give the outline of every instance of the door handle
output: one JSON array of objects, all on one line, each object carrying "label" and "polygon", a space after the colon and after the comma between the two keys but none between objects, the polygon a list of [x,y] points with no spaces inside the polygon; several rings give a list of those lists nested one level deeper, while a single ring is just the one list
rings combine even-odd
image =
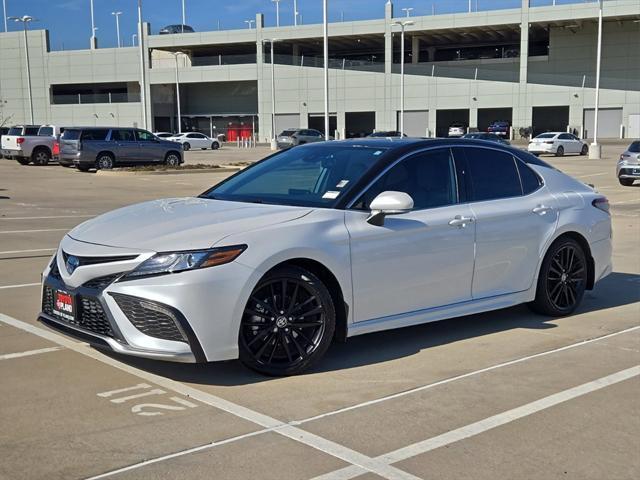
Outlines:
[{"label": "door handle", "polygon": [[548,206],[542,205],[538,205],[537,207],[533,208],[532,212],[539,215],[544,215],[553,209],[553,208]]},{"label": "door handle", "polygon": [[459,215],[453,218],[449,223],[450,226],[457,226],[463,228],[467,227],[466,226],[474,221],[474,219],[470,217],[464,217]]}]

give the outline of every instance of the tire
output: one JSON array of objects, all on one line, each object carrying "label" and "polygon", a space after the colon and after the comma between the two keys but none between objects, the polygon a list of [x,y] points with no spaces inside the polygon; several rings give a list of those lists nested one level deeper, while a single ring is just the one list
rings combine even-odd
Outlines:
[{"label": "tire", "polygon": [[220,148],[220,144],[217,142],[213,142],[211,148],[212,150],[216,150]]},{"label": "tire", "polygon": [[16,161],[21,165],[28,165],[31,161],[31,159],[30,158],[20,157],[15,157]]},{"label": "tire", "polygon": [[108,153],[102,153],[97,157],[96,162],[96,170],[109,170],[113,168],[115,163],[115,160],[112,154]]},{"label": "tire", "polygon": [[571,238],[565,237],[557,240],[549,249],[543,261],[539,275],[535,300],[528,305],[535,312],[553,317],[570,315],[581,303],[587,284],[587,260],[585,252],[579,243]]},{"label": "tire", "polygon": [[335,331],[335,309],[331,294],[325,285],[312,273],[302,268],[291,266],[285,266],[273,270],[264,276],[253,291],[242,317],[239,334],[239,356],[242,363],[250,369],[269,376],[286,376],[299,374],[309,369],[323,357],[330,345]]},{"label": "tire", "polygon": [[184,143],[183,146],[183,150],[185,151],[189,151],[191,147],[192,146],[188,143]]},{"label": "tire", "polygon": [[166,166],[173,167],[179,167],[181,162],[180,161],[180,157],[177,153],[170,152],[166,155],[164,163]]},{"label": "tire", "polygon": [[34,164],[34,165],[43,166],[47,165],[51,159],[51,155],[47,150],[43,148],[39,148],[34,151],[31,158]]},{"label": "tire", "polygon": [[561,146],[559,146],[556,152],[555,156],[560,157],[564,156],[564,148]]},{"label": "tire", "polygon": [[624,178],[619,178],[619,183],[623,186],[631,187],[634,183],[634,179]]},{"label": "tire", "polygon": [[87,165],[78,165],[76,166],[77,170],[78,170],[82,172],[87,172],[89,171],[91,167]]},{"label": "tire", "polygon": [[587,145],[583,145],[581,150],[580,155],[583,156],[587,155],[589,151],[589,149]]}]

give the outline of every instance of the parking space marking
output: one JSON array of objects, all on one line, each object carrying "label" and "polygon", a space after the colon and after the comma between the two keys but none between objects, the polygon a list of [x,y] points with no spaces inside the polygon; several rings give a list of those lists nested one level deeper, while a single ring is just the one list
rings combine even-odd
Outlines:
[{"label": "parking space marking", "polygon": [[50,219],[73,218],[90,218],[96,215],[57,215],[53,216],[45,216],[23,217],[0,217],[0,220],[31,220]]},{"label": "parking space marking", "polygon": [[79,353],[150,382],[219,409],[243,419],[254,423],[293,440],[299,442],[351,464],[390,480],[419,480],[415,476],[367,456],[335,442],[328,440],[295,427],[269,416],[174,380],[142,370],[103,355],[93,349],[86,344],[74,341],[53,332],[8,316],[0,312],[0,321],[51,341]]},{"label": "parking space marking", "polygon": [[[168,399],[174,404],[156,403],[147,403],[137,404],[131,407],[131,412],[141,416],[152,416],[165,415],[161,410],[174,411],[182,411],[186,408],[195,408],[199,405],[179,397],[173,396]],[[104,392],[98,393],[97,396],[103,398],[108,398],[113,396],[138,390],[146,390],[142,392],[122,397],[110,399],[110,403],[121,404],[144,397],[155,395],[163,395],[168,393],[164,390],[160,389],[153,389],[151,385],[145,383],[141,383],[130,387]]]},{"label": "parking space marking", "polygon": [[16,353],[6,354],[0,355],[0,360],[5,360],[18,358],[36,355],[58,351],[62,350],[63,348],[59,346],[55,347],[52,347],[33,350]]},{"label": "parking space marking", "polygon": [[584,175],[582,175],[576,176],[581,179],[583,178],[586,178],[600,176],[609,175],[609,172],[601,172],[603,173],[599,173]]},{"label": "parking space marking", "polygon": [[40,249],[36,249],[20,250],[4,251],[0,251],[0,255],[18,254],[27,253],[48,252],[52,252],[57,250],[57,248],[44,248]]},{"label": "parking space marking", "polygon": [[61,231],[69,231],[69,228],[56,228],[54,229],[40,229],[20,230],[0,231],[0,234],[13,234],[34,233],[52,232]]},{"label": "parking space marking", "polygon": [[42,284],[38,282],[38,283],[18,284],[14,285],[10,285],[0,286],[0,290],[9,289],[19,288],[28,287],[39,286]]},{"label": "parking space marking", "polygon": [[514,365],[545,356],[579,347],[610,338],[623,334],[632,332],[640,329],[640,325],[628,328],[627,329],[602,336],[585,340],[572,344],[505,362],[488,367],[463,374],[394,394],[342,408],[302,420],[289,423],[293,425],[299,425],[331,416],[373,405],[437,387],[463,379],[471,377],[505,367]]},{"label": "parking space marking", "polygon": [[[639,365],[560,392],[473,423],[414,444],[406,446],[375,458],[389,464],[396,463],[480,434],[574,399],[596,391],[636,377],[640,375],[640,365]],[[354,478],[367,472],[351,466],[327,474],[316,477],[312,480],[345,480]]]}]

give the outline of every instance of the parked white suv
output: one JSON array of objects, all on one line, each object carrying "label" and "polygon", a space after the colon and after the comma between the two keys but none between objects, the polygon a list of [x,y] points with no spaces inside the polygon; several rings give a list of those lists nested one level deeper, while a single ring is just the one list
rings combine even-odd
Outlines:
[{"label": "parked white suv", "polygon": [[548,132],[539,135],[532,139],[528,146],[528,151],[536,156],[544,153],[559,156],[569,153],[584,155],[588,154],[588,145],[573,134],[561,132]]},{"label": "parked white suv", "polygon": [[166,138],[166,140],[177,142],[182,144],[184,150],[187,151],[193,148],[196,149],[208,149],[217,150],[222,145],[218,139],[213,139],[199,132],[188,132],[186,133],[180,133],[170,137]]},{"label": "parked white suv", "polygon": [[2,155],[7,158],[14,159],[22,165],[27,165],[32,162],[36,165],[47,165],[52,158],[57,158],[59,154],[59,138],[63,129],[52,125],[45,125],[41,126],[31,125],[22,125],[12,127],[6,135],[3,135],[0,141],[2,148]]}]

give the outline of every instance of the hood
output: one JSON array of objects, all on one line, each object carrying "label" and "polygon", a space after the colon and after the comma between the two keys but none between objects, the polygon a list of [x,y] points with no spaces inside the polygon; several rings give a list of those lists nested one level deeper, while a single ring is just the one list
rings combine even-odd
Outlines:
[{"label": "hood", "polygon": [[232,202],[189,197],[157,200],[133,205],[109,212],[87,221],[74,228],[68,235],[72,238],[79,241],[115,247],[132,248],[157,252],[202,249],[211,247],[230,235],[290,221],[307,215],[312,209],[299,207]]}]

